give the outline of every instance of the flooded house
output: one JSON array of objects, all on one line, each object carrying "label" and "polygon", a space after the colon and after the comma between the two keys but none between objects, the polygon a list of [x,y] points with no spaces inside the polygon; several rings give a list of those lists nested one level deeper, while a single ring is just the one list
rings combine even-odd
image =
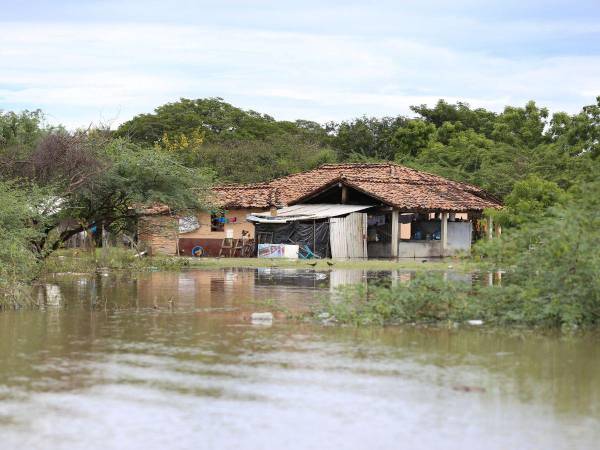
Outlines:
[{"label": "flooded house", "polygon": [[[491,221],[480,227],[483,211],[488,208],[502,208],[501,202],[479,187],[391,163],[326,164],[312,170],[279,178],[267,183],[248,185],[227,185],[214,188],[216,210],[212,213],[202,213],[195,217],[174,217],[164,212],[143,218],[140,223],[139,236],[154,252],[189,255],[198,254],[214,256],[242,256],[242,240],[266,252],[285,251],[285,245],[295,246],[299,257],[367,258],[438,257],[470,252],[472,240],[484,232],[491,235],[494,229]],[[229,242],[224,254],[223,242]]]}]

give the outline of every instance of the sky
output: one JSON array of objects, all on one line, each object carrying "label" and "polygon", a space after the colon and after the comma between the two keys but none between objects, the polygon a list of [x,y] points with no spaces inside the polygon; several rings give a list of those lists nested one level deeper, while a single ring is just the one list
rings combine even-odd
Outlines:
[{"label": "sky", "polygon": [[43,109],[49,122],[73,128],[102,124],[115,127],[139,113],[147,113],[162,104],[184,98],[219,97],[241,108],[263,112],[281,120],[307,119],[320,122],[345,120],[364,115],[379,116],[411,115],[410,104],[433,104],[440,98],[500,111],[507,105],[523,105],[531,99],[553,111],[577,112],[600,95],[600,1],[453,0],[339,1],[129,0],[0,0],[0,110]]}]

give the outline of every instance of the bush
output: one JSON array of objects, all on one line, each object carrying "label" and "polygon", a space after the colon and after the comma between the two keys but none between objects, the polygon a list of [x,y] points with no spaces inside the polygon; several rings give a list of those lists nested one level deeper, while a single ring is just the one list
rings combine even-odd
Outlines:
[{"label": "bush", "polygon": [[37,272],[38,266],[37,260],[30,243],[37,235],[32,226],[32,221],[36,219],[37,214],[31,205],[34,193],[27,189],[19,188],[16,184],[0,182],[0,308],[9,305],[17,306],[22,303],[25,297],[24,284],[34,278]]},{"label": "bush", "polygon": [[345,288],[324,304],[323,310],[334,316],[339,322],[359,325],[420,322],[461,321],[472,319],[481,319],[494,324],[576,328],[600,325],[600,253],[598,249],[600,238],[600,182],[583,185],[570,193],[570,200],[541,212],[538,219],[511,229],[499,239],[481,242],[474,251],[492,266],[506,269],[503,286],[492,287],[470,286],[466,283],[445,281],[439,276],[418,276],[408,283],[393,288],[354,286]]},{"label": "bush", "polygon": [[336,295],[323,301],[319,314],[326,313],[334,318],[337,322],[358,325],[380,324],[380,325],[415,322],[428,323],[446,321],[463,321],[477,317],[478,311],[472,299],[472,287],[465,283],[455,282],[446,282],[441,275],[418,275],[412,280],[407,283],[389,288],[381,285],[370,286],[358,285],[345,286],[339,289]]}]

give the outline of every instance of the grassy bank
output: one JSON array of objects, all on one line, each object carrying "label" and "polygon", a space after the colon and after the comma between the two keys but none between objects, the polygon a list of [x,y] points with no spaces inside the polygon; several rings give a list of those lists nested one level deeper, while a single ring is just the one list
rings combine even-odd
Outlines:
[{"label": "grassy bank", "polygon": [[298,260],[243,258],[196,258],[163,256],[147,257],[138,257],[134,252],[118,248],[110,248],[105,250],[97,249],[92,251],[74,250],[62,250],[51,256],[44,262],[43,273],[62,273],[66,272],[87,273],[102,269],[139,271],[156,270],[180,270],[188,268],[209,269],[236,267],[242,268],[265,267],[298,268],[309,268],[317,270],[325,270],[333,268],[346,269],[385,270],[445,270],[449,268],[453,270],[467,272],[478,270],[479,266],[471,259],[439,259],[426,261],[409,259],[400,261],[380,260]]}]

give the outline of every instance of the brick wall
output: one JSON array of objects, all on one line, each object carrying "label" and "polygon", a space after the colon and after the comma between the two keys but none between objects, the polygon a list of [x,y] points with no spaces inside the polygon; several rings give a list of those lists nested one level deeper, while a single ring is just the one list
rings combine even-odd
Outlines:
[{"label": "brick wall", "polygon": [[176,255],[177,251],[177,235],[178,223],[177,219],[166,215],[157,215],[155,216],[149,216],[140,218],[138,222],[138,239],[148,251],[150,255],[162,254],[171,255]]}]

